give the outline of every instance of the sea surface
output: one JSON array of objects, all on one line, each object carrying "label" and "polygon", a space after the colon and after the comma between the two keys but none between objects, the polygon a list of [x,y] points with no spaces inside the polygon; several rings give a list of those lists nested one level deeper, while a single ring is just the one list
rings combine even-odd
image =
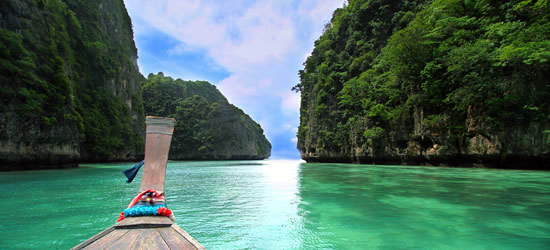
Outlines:
[{"label": "sea surface", "polygon": [[[168,207],[176,214],[178,224],[208,249],[415,249],[550,249],[550,172],[509,170],[337,164],[308,164],[298,161],[267,160],[261,161],[168,162],[166,189]],[[136,194],[141,180],[139,176],[131,184],[127,184],[121,171],[132,166],[132,163],[82,164],[78,169],[49,170],[0,173],[0,197],[3,216],[0,222],[0,249],[69,249],[115,223],[119,214]]]}]

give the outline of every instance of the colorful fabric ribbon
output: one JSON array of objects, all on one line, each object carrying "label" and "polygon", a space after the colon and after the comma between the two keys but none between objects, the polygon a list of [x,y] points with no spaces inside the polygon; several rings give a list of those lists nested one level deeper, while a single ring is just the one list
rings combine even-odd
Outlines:
[{"label": "colorful fabric ribbon", "polygon": [[123,171],[124,174],[127,178],[127,183],[131,183],[137,174],[139,170],[143,165],[144,164],[144,160],[135,165],[131,168]]},{"label": "colorful fabric ribbon", "polygon": [[147,190],[141,192],[133,199],[128,206],[119,216],[117,223],[128,217],[143,216],[166,216],[173,220],[176,220],[171,211],[171,210],[166,207],[166,203],[163,194],[156,191],[151,190]]}]

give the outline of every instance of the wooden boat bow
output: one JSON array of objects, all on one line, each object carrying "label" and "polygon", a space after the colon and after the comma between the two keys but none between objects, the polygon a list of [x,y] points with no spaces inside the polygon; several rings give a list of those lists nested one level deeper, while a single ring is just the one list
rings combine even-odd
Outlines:
[{"label": "wooden boat bow", "polygon": [[[76,246],[72,249],[204,249],[203,246],[166,216],[142,216],[140,217],[128,217],[92,237]],[[175,122],[173,118],[168,118],[148,116],[146,119],[146,141],[144,167],[141,186],[139,192],[147,190],[154,190],[160,193],[164,193],[164,188],[166,169],[170,145]]]}]

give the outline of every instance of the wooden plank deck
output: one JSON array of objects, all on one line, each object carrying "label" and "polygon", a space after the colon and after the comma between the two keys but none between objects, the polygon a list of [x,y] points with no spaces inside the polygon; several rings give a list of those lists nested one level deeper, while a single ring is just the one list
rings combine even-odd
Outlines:
[{"label": "wooden plank deck", "polygon": [[130,217],[123,220],[110,227],[89,239],[74,247],[73,249],[204,249],[204,247],[182,229],[166,217],[154,216],[148,216],[144,217]]}]

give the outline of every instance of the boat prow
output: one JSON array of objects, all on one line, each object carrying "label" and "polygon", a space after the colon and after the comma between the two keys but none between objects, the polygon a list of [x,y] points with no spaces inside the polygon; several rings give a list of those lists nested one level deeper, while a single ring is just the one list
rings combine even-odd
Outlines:
[{"label": "boat prow", "polygon": [[159,216],[145,216],[143,217],[130,217],[123,220],[108,228],[87,240],[76,246],[72,249],[204,249],[203,246],[167,217]]},{"label": "boat prow", "polygon": [[[72,249],[204,249],[204,247],[171,220],[172,216],[171,212],[166,206],[164,196],[164,189],[167,161],[175,120],[170,118],[147,116],[146,121],[146,138],[144,166],[142,181],[138,195],[121,214],[117,223],[78,245]],[[139,216],[153,214],[158,216]],[[144,211],[151,212],[144,215]]]}]

